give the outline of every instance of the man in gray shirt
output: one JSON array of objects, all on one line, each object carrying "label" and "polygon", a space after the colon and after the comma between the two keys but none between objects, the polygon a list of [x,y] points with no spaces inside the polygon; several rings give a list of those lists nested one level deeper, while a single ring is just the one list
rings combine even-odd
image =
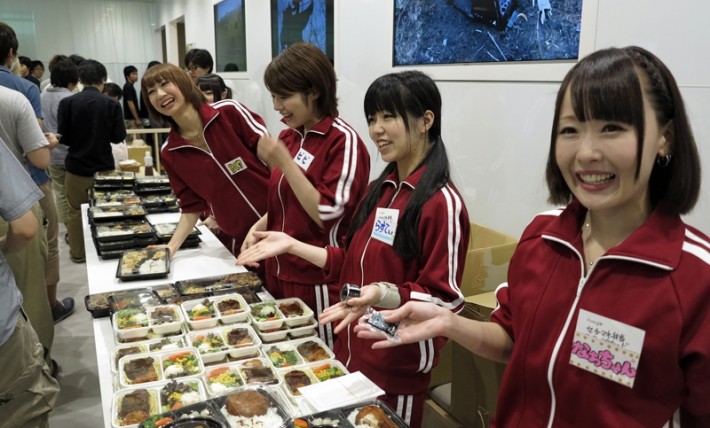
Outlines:
[{"label": "man in gray shirt", "polygon": [[31,211],[32,205],[44,196],[6,145],[0,139],[0,217],[9,223],[8,233],[0,238],[0,365],[3,369],[0,373],[0,421],[7,426],[28,427],[48,427],[48,413],[53,409],[59,394],[59,384],[50,374],[50,370],[44,359],[44,349],[22,309],[23,298],[17,287],[5,254],[18,251],[30,242],[39,230],[38,220]]}]

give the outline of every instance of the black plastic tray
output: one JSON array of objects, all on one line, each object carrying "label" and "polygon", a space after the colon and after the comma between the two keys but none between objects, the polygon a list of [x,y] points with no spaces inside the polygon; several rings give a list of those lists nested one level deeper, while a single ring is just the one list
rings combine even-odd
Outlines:
[{"label": "black plastic tray", "polygon": [[171,193],[166,194],[150,194],[141,196],[140,199],[144,207],[171,207],[177,205],[177,199],[175,195]]},{"label": "black plastic tray", "polygon": [[174,284],[182,295],[191,295],[204,293],[215,292],[222,290],[247,289],[257,292],[262,289],[263,283],[256,273],[250,272],[245,272],[212,277],[200,278],[188,280],[178,281]]},{"label": "black plastic tray", "polygon": [[152,288],[142,288],[140,289],[136,289],[117,291],[111,293],[108,297],[110,312],[112,314],[118,310],[136,308],[145,308],[157,306],[163,304],[160,298]]},{"label": "black plastic tray", "polygon": [[121,221],[133,219],[143,219],[148,213],[142,205],[116,205],[118,206],[98,207],[90,207],[88,211],[88,218],[92,223],[111,222]]},{"label": "black plastic tray", "polygon": [[194,419],[193,415],[203,414],[206,410],[212,419],[219,422],[222,426],[226,428],[230,427],[227,421],[218,409],[216,409],[212,403],[212,400],[205,401],[184,407],[177,410],[165,412],[157,415],[152,416],[144,421],[139,426],[139,428],[151,428],[155,427],[151,423],[167,417],[169,417],[175,420],[189,420]]},{"label": "black plastic tray", "polygon": [[134,191],[139,195],[160,194],[169,194],[172,192],[172,188],[169,186],[150,186],[148,187],[134,187]]},{"label": "black plastic tray", "polygon": [[127,182],[134,183],[136,180],[136,175],[134,172],[124,171],[102,171],[94,173],[94,177],[95,183],[123,183]]},{"label": "black plastic tray", "polygon": [[[145,220],[130,220],[132,221],[112,222],[102,223],[92,226],[92,234],[96,241],[101,243],[105,242],[122,241],[130,239],[147,239],[155,236],[155,232],[150,223]],[[117,234],[98,236],[101,232],[115,231]],[[140,230],[140,232],[135,232],[135,230]]]},{"label": "black plastic tray", "polygon": [[[118,264],[116,275],[117,278],[122,281],[129,281],[155,279],[166,277],[170,272],[170,254],[168,248],[157,248],[159,249],[131,250],[127,250],[121,257]],[[156,253],[162,253],[162,257],[158,258],[164,266],[164,270],[159,272],[143,273],[139,273],[140,266],[148,260],[153,258]],[[137,257],[138,253],[145,253],[146,257],[141,259],[130,272],[126,272],[123,268],[128,266],[130,264],[128,258]]]},{"label": "black plastic tray", "polygon": [[[169,241],[172,237],[177,226],[178,222],[170,222],[168,223],[164,223],[152,224],[152,226],[158,239],[162,241],[165,240]],[[187,239],[195,238],[201,234],[201,231],[195,226],[192,231],[188,235]]]},{"label": "black plastic tray", "polygon": [[[84,299],[85,307],[87,311],[91,313],[93,318],[101,318],[110,316],[111,312],[109,302],[108,304],[108,299],[111,293],[98,293],[94,295],[86,295]],[[97,306],[91,303],[90,300],[93,297],[101,296],[105,297],[107,301],[106,306]]]},{"label": "black plastic tray", "polygon": [[164,213],[179,212],[179,207],[176,203],[175,205],[165,206],[161,206],[145,207],[146,210],[148,214]]},{"label": "black plastic tray", "polygon": [[132,191],[129,191],[134,195],[117,195],[105,197],[95,197],[91,199],[91,206],[96,207],[101,207],[101,208],[114,206],[129,205],[136,205],[141,204],[141,198]]},{"label": "black plastic tray", "polygon": [[149,176],[136,177],[135,181],[135,185],[137,188],[154,187],[170,187],[169,179],[167,175],[155,175]]},{"label": "black plastic tray", "polygon": [[124,250],[138,248],[145,248],[146,246],[155,244],[159,242],[156,236],[152,234],[152,236],[135,237],[130,239],[115,241],[104,241],[102,242],[95,240],[95,245],[98,252],[104,252],[114,250]]},{"label": "black plastic tray", "polygon": [[214,398],[209,400],[214,408],[215,408],[222,414],[221,410],[229,396],[233,395],[242,391],[251,390],[258,392],[270,401],[272,407],[276,409],[276,413],[281,417],[283,421],[281,425],[269,425],[269,427],[277,428],[278,427],[286,427],[290,426],[291,418],[280,403],[267,388],[256,386],[245,386],[229,393]]}]

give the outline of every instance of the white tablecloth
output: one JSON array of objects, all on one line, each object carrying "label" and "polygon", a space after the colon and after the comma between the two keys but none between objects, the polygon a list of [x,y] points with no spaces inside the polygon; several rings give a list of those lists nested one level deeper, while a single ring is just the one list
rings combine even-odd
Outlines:
[{"label": "white tablecloth", "polygon": [[[245,272],[244,268],[235,264],[236,259],[205,226],[199,226],[201,243],[198,248],[181,250],[171,259],[170,274],[166,278],[153,280],[122,282],[115,278],[119,260],[100,260],[93,243],[87,217],[88,204],[82,206],[83,229],[86,252],[86,264],[89,294],[146,287],[171,283],[181,280],[221,275],[232,273]],[[112,428],[111,410],[113,395],[113,377],[110,365],[111,350],[116,346],[111,323],[109,318],[93,319],[98,370],[105,427]],[[180,218],[178,213],[148,215],[148,220],[152,223],[176,222]]]}]

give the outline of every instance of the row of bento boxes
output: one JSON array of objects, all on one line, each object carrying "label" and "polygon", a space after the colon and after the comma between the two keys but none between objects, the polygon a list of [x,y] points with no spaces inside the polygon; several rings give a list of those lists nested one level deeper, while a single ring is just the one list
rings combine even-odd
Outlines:
[{"label": "row of bento boxes", "polygon": [[[188,333],[185,338],[174,338],[140,344],[117,346],[112,353],[112,370],[126,379],[119,379],[121,388],[136,383],[142,383],[143,378],[133,379],[131,370],[127,373],[121,373],[121,361],[129,357],[143,357],[155,355],[161,355],[181,349],[194,350],[194,354],[202,367],[227,363],[255,357],[265,357],[274,368],[282,368],[307,364],[322,360],[334,358],[334,354],[320,338],[312,336],[269,344],[263,344],[249,325],[242,324],[234,326],[204,331]],[[173,378],[172,373],[179,370],[178,366],[165,373],[156,369],[154,381]],[[182,375],[195,375],[194,370],[182,367],[186,370],[175,374]],[[166,370],[169,363],[160,364]],[[189,366],[197,368],[197,363]]]},{"label": "row of bento boxes", "polygon": [[277,340],[281,332],[299,327],[308,327],[313,324],[313,312],[300,298],[291,298],[248,304],[241,294],[234,293],[185,301],[179,304],[167,304],[149,307],[131,307],[116,311],[112,317],[113,328],[118,342],[123,343],[130,341],[180,334],[185,323],[193,330],[202,330],[235,323],[250,323],[261,333],[276,333],[276,337],[267,337],[267,341]]},{"label": "row of bento boxes", "polygon": [[218,276],[185,280],[149,287],[126,290],[117,290],[109,292],[86,295],[84,300],[86,308],[94,318],[108,317],[118,310],[135,307],[147,308],[167,303],[179,304],[185,301],[225,294],[238,293],[250,304],[262,301],[256,293],[262,289],[262,282],[258,275],[252,272],[241,272]]},{"label": "row of bento boxes", "polygon": [[[256,356],[235,361],[208,366],[203,364],[195,348],[180,348],[169,351],[127,355],[118,359],[117,390],[139,386],[144,387],[158,385],[166,381],[200,377],[207,386],[207,393],[212,397],[245,385],[277,385],[285,382],[288,394],[299,397],[298,387],[308,385],[343,376],[347,371],[341,363],[334,359],[333,353],[317,338],[307,338],[273,345],[249,348],[257,351]],[[304,347],[323,348],[323,358],[307,359],[307,353],[302,353],[297,350]],[[278,354],[279,358],[288,353],[294,354],[294,360],[290,362],[282,360],[274,361],[274,354]]]},{"label": "row of bento boxes", "polygon": [[[216,397],[246,387],[269,387],[281,389],[287,398],[294,403],[302,397],[299,388],[333,379],[349,373],[339,361],[332,359],[332,353],[325,355],[331,358],[312,361],[303,360],[299,365],[280,367],[274,367],[267,357],[259,357],[208,367],[201,365],[194,348],[182,348],[165,352],[124,356],[119,361],[119,372],[120,388],[114,394],[114,420],[122,420],[125,412],[120,403],[122,398],[139,388],[149,391],[159,400],[156,407],[162,411],[173,410],[204,400],[208,397]],[[295,349],[304,345],[322,347],[323,343],[317,340],[306,339],[287,344]],[[117,425],[127,425],[122,421]],[[269,351],[263,348],[264,354]]]}]

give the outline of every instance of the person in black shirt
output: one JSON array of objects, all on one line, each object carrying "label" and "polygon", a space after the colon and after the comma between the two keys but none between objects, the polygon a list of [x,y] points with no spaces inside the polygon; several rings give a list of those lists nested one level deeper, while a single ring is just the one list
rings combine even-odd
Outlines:
[{"label": "person in black shirt", "polygon": [[70,259],[78,264],[85,261],[83,233],[81,219],[81,204],[88,202],[88,189],[93,186],[95,172],[114,170],[114,161],[110,143],[120,143],[126,138],[126,132],[121,107],[118,102],[102,94],[107,74],[105,66],[98,61],[87,59],[79,66],[79,76],[84,88],[81,92],[61,100],[58,109],[58,132],[61,136],[60,143],[69,147],[65,163],[66,170],[65,187],[67,202],[67,230],[69,234],[70,252]]}]

